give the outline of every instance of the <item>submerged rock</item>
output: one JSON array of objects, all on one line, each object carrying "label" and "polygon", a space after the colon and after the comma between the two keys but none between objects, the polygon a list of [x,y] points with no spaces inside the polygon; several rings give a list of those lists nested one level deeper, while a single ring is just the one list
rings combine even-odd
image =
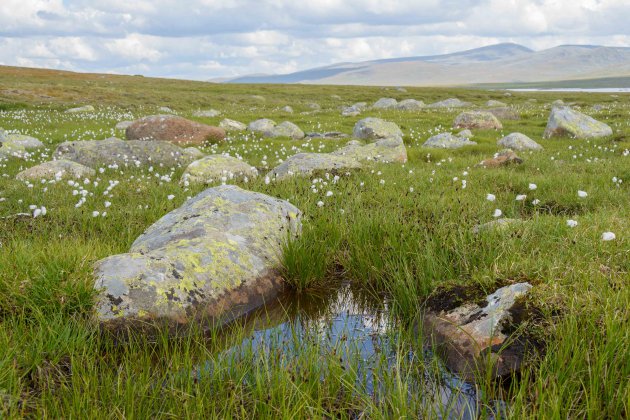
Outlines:
[{"label": "submerged rock", "polygon": [[423,320],[423,333],[426,340],[437,347],[438,351],[442,354],[449,369],[467,379],[473,379],[478,373],[485,374],[487,368],[491,366],[494,376],[503,376],[519,369],[523,355],[517,351],[513,352],[502,348],[508,337],[504,330],[507,324],[511,319],[511,311],[519,298],[525,297],[532,287],[529,283],[519,283],[503,287],[486,297],[484,304],[468,303],[458,307],[441,310],[437,308],[430,308],[425,314]]},{"label": "submerged rock", "polygon": [[206,125],[177,116],[169,115],[156,115],[142,118],[133,122],[126,130],[126,136],[128,140],[146,140],[167,141],[175,144],[190,145],[202,145],[208,142],[213,142],[222,141],[225,137],[225,132],[222,128]]},{"label": "submerged rock", "polygon": [[462,113],[457,116],[453,124],[453,128],[476,129],[502,129],[502,125],[494,115],[488,112],[480,111],[468,111]]},{"label": "submerged rock", "polygon": [[554,107],[551,112],[543,137],[548,138],[559,136],[569,136],[579,139],[585,139],[609,136],[613,133],[611,127],[606,124],[596,120],[589,116],[574,110],[569,107]]},{"label": "submerged rock", "polygon": [[21,180],[57,179],[66,178],[70,177],[75,179],[79,178],[81,179],[94,176],[96,173],[94,169],[72,161],[66,160],[57,160],[40,164],[20,172],[16,175],[16,179]]},{"label": "submerged rock", "polygon": [[457,149],[465,146],[476,145],[477,143],[468,139],[468,138],[456,136],[451,133],[443,133],[430,137],[423,145],[423,147],[435,148],[450,149]]},{"label": "submerged rock", "polygon": [[395,123],[376,118],[369,117],[361,120],[356,123],[353,132],[353,137],[360,139],[373,140],[388,138],[393,137],[398,137],[402,138],[403,134],[399,127]]},{"label": "submerged rock", "polygon": [[255,178],[259,173],[256,169],[245,162],[234,157],[222,155],[210,155],[198,160],[194,161],[187,167],[182,176],[181,183],[187,182],[197,184],[199,183],[206,184],[221,182],[224,177],[228,180],[248,178]]},{"label": "submerged rock", "polygon": [[92,168],[100,166],[113,164],[126,165],[151,164],[169,166],[176,166],[180,164],[187,164],[199,158],[201,152],[197,149],[192,148],[188,151],[168,142],[136,140],[124,141],[117,138],[109,138],[104,140],[65,142],[59,145],[54,153],[55,158],[70,160]]},{"label": "submerged rock", "polygon": [[497,144],[506,148],[520,151],[527,150],[541,150],[544,148],[542,146],[527,136],[521,133],[516,132],[508,135],[499,140]]},{"label": "submerged rock", "polygon": [[131,326],[167,324],[171,332],[192,322],[221,325],[247,313],[273,298],[283,289],[283,283],[279,271],[283,243],[299,234],[301,227],[301,212],[288,202],[259,193],[247,191],[234,186],[220,186],[206,190],[163,217],[145,231],[132,245],[129,253],[111,256],[95,263],[95,289],[99,292],[96,304],[96,317],[104,328],[115,331]]},{"label": "submerged rock", "polygon": [[512,164],[520,164],[524,161],[519,157],[510,149],[507,149],[496,154],[493,158],[487,159],[479,163],[477,166],[488,168],[494,168],[511,165]]}]

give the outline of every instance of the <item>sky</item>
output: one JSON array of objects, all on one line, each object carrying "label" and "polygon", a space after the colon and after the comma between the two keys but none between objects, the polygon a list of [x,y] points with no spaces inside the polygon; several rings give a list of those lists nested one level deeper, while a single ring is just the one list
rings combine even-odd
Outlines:
[{"label": "sky", "polygon": [[630,0],[280,0],[0,0],[0,65],[52,68],[85,72],[131,74],[200,80],[251,74],[280,74],[342,62],[449,53],[504,42],[514,42],[536,50],[564,44],[589,44],[630,47]]}]

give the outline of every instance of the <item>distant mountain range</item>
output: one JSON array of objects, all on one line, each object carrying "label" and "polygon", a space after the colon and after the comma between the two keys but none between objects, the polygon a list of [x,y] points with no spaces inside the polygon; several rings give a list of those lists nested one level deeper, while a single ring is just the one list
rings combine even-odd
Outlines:
[{"label": "distant mountain range", "polygon": [[286,83],[403,86],[446,86],[488,84],[510,84],[589,79],[630,77],[630,48],[583,45],[564,45],[540,51],[534,51],[518,44],[503,43],[495,45],[444,55],[387,59],[355,63],[342,63],[281,75],[251,75],[228,79],[216,79],[212,81],[227,83]]}]

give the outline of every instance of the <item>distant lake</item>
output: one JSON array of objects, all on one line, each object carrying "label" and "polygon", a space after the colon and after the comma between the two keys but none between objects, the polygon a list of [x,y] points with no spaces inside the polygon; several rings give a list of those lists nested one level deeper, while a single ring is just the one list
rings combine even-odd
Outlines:
[{"label": "distant lake", "polygon": [[525,88],[505,89],[510,91],[525,92],[582,92],[605,93],[630,93],[630,88],[625,87],[623,88]]}]

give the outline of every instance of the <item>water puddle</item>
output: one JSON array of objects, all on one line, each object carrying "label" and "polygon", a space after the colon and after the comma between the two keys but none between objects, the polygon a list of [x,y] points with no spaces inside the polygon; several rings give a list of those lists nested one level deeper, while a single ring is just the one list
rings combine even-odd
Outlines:
[{"label": "water puddle", "polygon": [[353,392],[368,396],[375,401],[386,398],[397,373],[401,379],[404,372],[405,391],[410,399],[416,399],[428,413],[441,418],[474,419],[478,417],[481,409],[476,388],[448,372],[441,362],[426,348],[419,353],[411,347],[424,348],[420,345],[401,347],[400,328],[388,315],[388,299],[374,297],[346,283],[332,290],[315,295],[290,296],[286,295],[239,322],[241,335],[228,341],[213,361],[197,367],[195,375],[207,375],[218,369],[230,369],[223,364],[239,363],[246,359],[261,358],[268,360],[280,358],[287,367],[300,358],[315,358],[319,365],[332,363],[346,371],[352,372]]}]

